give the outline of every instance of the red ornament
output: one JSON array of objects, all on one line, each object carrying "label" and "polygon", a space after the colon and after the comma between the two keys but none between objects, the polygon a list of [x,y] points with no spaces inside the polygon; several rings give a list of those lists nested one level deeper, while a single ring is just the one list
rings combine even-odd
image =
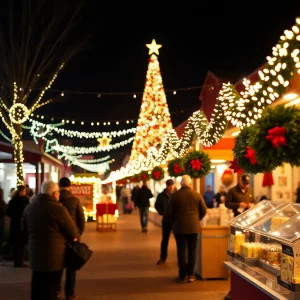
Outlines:
[{"label": "red ornament", "polygon": [[255,151],[248,146],[245,148],[247,149],[247,153],[243,156],[248,159],[249,159],[251,165],[252,163],[253,165],[257,163],[255,152]]},{"label": "red ornament", "polygon": [[191,160],[190,164],[192,165],[192,169],[200,171],[199,170],[201,169],[202,163],[199,159],[195,159]]},{"label": "red ornament", "polygon": [[233,161],[230,161],[231,165],[229,168],[233,170],[235,174],[236,173],[244,173],[244,170],[239,167],[238,163],[236,158],[235,157]]},{"label": "red ornament", "polygon": [[184,171],[184,168],[179,165],[180,164],[175,164],[173,167],[174,173],[176,174],[180,173]]},{"label": "red ornament", "polygon": [[156,178],[154,179],[159,179],[161,177],[161,173],[159,171],[155,171],[153,174],[153,176]]},{"label": "red ornament", "polygon": [[264,173],[262,185],[263,187],[270,186],[274,185],[274,181],[273,178],[272,173]]},{"label": "red ornament", "polygon": [[146,174],[142,174],[141,176],[142,180],[147,180],[147,175]]},{"label": "red ornament", "polygon": [[279,127],[277,126],[272,129],[268,130],[268,134],[266,137],[267,140],[272,142],[274,148],[276,148],[281,145],[285,146],[286,144],[286,139],[284,135],[286,134],[286,128],[284,127]]}]

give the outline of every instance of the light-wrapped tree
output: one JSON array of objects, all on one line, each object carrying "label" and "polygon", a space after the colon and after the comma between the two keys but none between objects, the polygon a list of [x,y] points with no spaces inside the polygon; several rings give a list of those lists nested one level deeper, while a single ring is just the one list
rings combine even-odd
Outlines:
[{"label": "light-wrapped tree", "polygon": [[14,161],[16,166],[17,180],[17,185],[24,185],[23,150],[23,134],[22,127],[29,117],[35,110],[51,101],[51,99],[44,99],[45,95],[66,63],[75,55],[86,41],[77,39],[76,35],[70,36],[74,31],[75,24],[78,24],[79,12],[83,9],[83,4],[75,5],[73,1],[47,1],[43,0],[37,1],[25,0],[21,1],[10,0],[1,2],[1,13],[2,11],[0,30],[0,117],[12,136],[12,142],[14,146]]}]

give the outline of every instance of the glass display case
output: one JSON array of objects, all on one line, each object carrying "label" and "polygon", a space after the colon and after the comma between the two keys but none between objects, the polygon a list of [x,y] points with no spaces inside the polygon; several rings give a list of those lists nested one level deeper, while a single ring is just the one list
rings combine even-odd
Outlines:
[{"label": "glass display case", "polygon": [[280,294],[285,299],[300,299],[300,204],[290,203],[282,203],[265,200],[252,207],[230,221],[229,223],[231,230],[228,247],[228,254],[230,257],[230,263],[234,265],[241,270],[246,270],[249,275],[253,274],[253,280],[259,278],[261,283],[267,285],[268,289]]}]

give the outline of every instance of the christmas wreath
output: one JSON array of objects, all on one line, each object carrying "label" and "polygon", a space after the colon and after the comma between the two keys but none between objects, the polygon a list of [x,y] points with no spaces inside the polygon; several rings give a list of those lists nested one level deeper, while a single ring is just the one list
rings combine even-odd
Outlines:
[{"label": "christmas wreath", "polygon": [[143,171],[139,174],[141,181],[146,181],[150,179],[150,175],[149,175],[148,171]]},{"label": "christmas wreath", "polygon": [[163,179],[164,177],[164,172],[163,168],[162,168],[158,166],[154,167],[151,173],[151,178],[155,181],[159,181]]},{"label": "christmas wreath", "polygon": [[201,151],[192,151],[185,155],[184,160],[184,166],[185,174],[189,174],[191,178],[198,178],[202,177],[206,175],[210,172],[211,168],[211,162],[209,157],[205,152]]},{"label": "christmas wreath", "polygon": [[121,179],[117,181],[116,180],[116,184],[121,185],[123,185],[127,183],[127,179]]},{"label": "christmas wreath", "polygon": [[176,158],[172,160],[171,160],[168,165],[168,172],[171,177],[176,177],[183,176],[185,174],[184,171],[184,162],[182,158]]},{"label": "christmas wreath", "polygon": [[269,107],[264,110],[260,119],[256,121],[255,125],[251,126],[251,130],[249,139],[250,145],[255,151],[258,162],[271,167],[271,169],[281,165],[285,162],[296,166],[300,166],[299,144],[300,144],[300,110],[293,106],[287,106],[279,105],[274,108]]},{"label": "christmas wreath", "polygon": [[136,174],[131,177],[131,182],[132,182],[136,183],[141,181],[140,174]]},{"label": "christmas wreath", "polygon": [[265,164],[258,163],[255,150],[254,151],[251,145],[250,147],[249,141],[249,137],[251,133],[250,131],[250,127],[245,127],[247,128],[242,129],[240,133],[236,138],[235,140],[235,144],[233,150],[236,161],[237,166],[245,172],[255,174],[270,171],[275,167],[277,166],[270,166],[269,164],[268,168]]}]

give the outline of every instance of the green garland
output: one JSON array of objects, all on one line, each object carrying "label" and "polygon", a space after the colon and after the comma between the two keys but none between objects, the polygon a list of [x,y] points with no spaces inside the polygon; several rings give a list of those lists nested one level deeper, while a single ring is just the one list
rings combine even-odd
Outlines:
[{"label": "green garland", "polygon": [[[273,47],[273,56],[272,58],[276,59],[275,64],[268,63],[264,68],[263,74],[267,77],[268,76],[270,80],[264,80],[260,78],[257,83],[263,87],[257,92],[253,95],[248,97],[249,102],[245,104],[246,111],[253,111],[254,106],[256,106],[256,101],[251,101],[254,95],[258,100],[265,97],[263,91],[271,87],[273,90],[272,94],[278,94],[278,98],[285,93],[287,87],[282,84],[277,85],[273,85],[272,82],[278,82],[278,74],[280,74],[286,83],[294,76],[297,71],[295,62],[291,54],[295,50],[300,49],[300,41],[296,38],[300,35],[290,30],[287,31],[294,34],[291,38],[286,38],[286,30],[277,43],[276,47]],[[281,68],[279,73],[269,72],[272,70],[274,70],[276,65],[284,65],[286,68]],[[279,55],[280,49],[286,49],[288,55]],[[294,26],[299,29],[300,24],[300,20],[298,17]],[[285,47],[285,43],[287,43],[288,47]],[[264,106],[268,105],[265,102],[263,105]],[[297,56],[299,57],[299,53]]]},{"label": "green garland", "polygon": [[189,175],[192,178],[200,178],[207,175],[210,172],[211,168],[211,162],[209,157],[208,154],[202,151],[192,151],[185,155],[184,159],[184,163],[185,173]]},{"label": "green garland", "polygon": [[[245,172],[255,174],[265,172],[269,172],[277,166],[275,166],[270,168],[265,165],[266,164],[261,164],[257,162],[253,164],[250,161],[250,159],[245,157],[246,154],[247,156],[247,147],[249,147],[249,145],[250,127],[245,127],[247,128],[242,129],[238,136],[235,139],[235,144],[233,149],[234,155],[237,161],[239,167],[245,171]],[[253,158],[255,162],[256,154],[256,152]],[[251,146],[249,148],[253,149]]]},{"label": "green garland", "polygon": [[151,178],[155,181],[159,181],[163,179],[165,174],[164,170],[162,170],[164,169],[158,166],[157,166],[155,167],[154,167],[151,173]]},{"label": "green garland", "polygon": [[150,175],[149,175],[148,171],[142,171],[139,175],[141,179],[141,181],[146,181],[150,179]]},{"label": "green garland", "polygon": [[171,177],[176,177],[183,176],[185,174],[184,171],[184,162],[182,158],[176,158],[170,161],[169,160],[168,167],[168,172]]},{"label": "green garland", "polygon": [[[249,141],[251,146],[255,151],[259,162],[269,166],[276,167],[286,163],[297,166],[300,166],[299,144],[300,138],[300,110],[293,106],[286,107],[282,105],[279,105],[274,108],[269,107],[264,110],[261,118],[257,120],[256,124],[250,127],[251,129]],[[270,136],[269,131],[278,126],[280,128],[285,128],[286,133],[282,135],[283,144],[277,145],[274,146],[272,142],[265,137]]]}]

